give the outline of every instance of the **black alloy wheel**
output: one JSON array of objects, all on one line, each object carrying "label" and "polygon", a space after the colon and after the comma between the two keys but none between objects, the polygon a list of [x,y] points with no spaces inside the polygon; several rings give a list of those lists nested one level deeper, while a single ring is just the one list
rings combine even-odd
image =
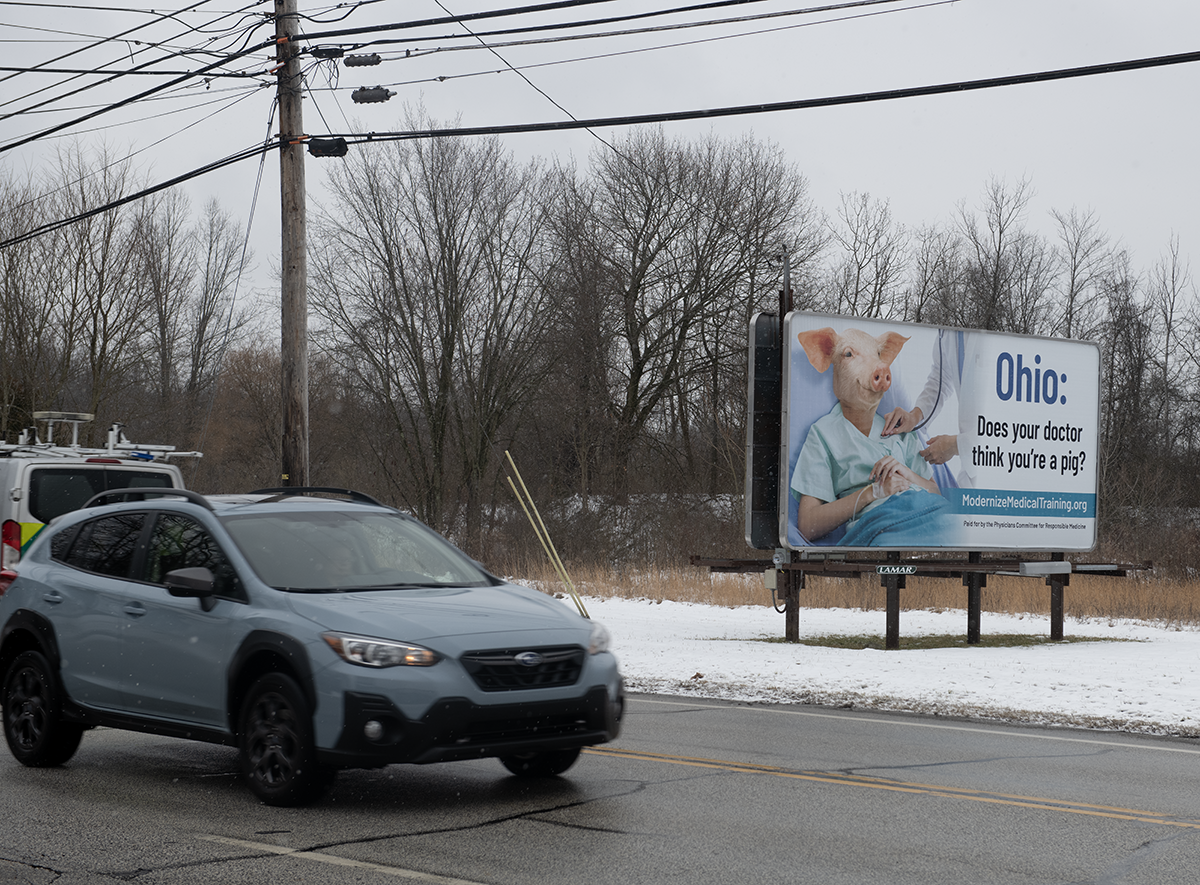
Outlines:
[{"label": "black alloy wheel", "polygon": [[5,675],[0,703],[2,707],[4,734],[13,756],[22,764],[31,767],[52,767],[62,765],[73,756],[81,741],[83,725],[63,721],[61,717],[62,692],[54,672],[46,658],[38,651],[25,651],[16,657]]},{"label": "black alloy wheel", "polygon": [[319,798],[331,781],[332,771],[323,769],[317,762],[311,710],[297,683],[287,675],[274,673],[259,678],[247,694],[240,716],[239,745],[243,775],[252,791],[263,803],[274,806],[293,806],[307,804]]}]

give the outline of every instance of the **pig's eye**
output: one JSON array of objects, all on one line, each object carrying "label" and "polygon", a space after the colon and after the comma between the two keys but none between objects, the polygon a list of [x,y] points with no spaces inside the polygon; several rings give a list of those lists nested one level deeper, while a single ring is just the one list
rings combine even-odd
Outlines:
[{"label": "pig's eye", "polygon": [[853,351],[850,349],[846,349],[843,354],[844,359],[850,359],[853,355]]}]

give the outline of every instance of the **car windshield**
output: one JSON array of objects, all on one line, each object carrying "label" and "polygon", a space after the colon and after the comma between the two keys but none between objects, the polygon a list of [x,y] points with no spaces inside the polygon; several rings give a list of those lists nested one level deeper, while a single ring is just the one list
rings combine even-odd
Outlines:
[{"label": "car windshield", "polygon": [[262,582],[281,590],[300,592],[333,592],[346,590],[478,586],[490,583],[489,578],[472,560],[423,524],[395,513],[358,511],[272,511],[223,516],[222,520],[231,536]]}]

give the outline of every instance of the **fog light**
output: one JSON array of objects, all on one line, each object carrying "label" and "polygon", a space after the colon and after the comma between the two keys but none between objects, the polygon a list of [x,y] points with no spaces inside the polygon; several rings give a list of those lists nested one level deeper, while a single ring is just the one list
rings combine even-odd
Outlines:
[{"label": "fog light", "polygon": [[375,743],[384,737],[384,726],[378,720],[370,720],[364,724],[363,732],[366,739]]}]

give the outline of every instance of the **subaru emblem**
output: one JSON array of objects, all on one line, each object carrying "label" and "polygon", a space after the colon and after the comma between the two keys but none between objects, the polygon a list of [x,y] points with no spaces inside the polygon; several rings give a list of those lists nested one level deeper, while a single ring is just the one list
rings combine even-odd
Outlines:
[{"label": "subaru emblem", "polygon": [[544,660],[543,656],[539,653],[534,651],[527,651],[515,655],[515,660],[520,664],[527,667],[534,667],[540,665]]}]

